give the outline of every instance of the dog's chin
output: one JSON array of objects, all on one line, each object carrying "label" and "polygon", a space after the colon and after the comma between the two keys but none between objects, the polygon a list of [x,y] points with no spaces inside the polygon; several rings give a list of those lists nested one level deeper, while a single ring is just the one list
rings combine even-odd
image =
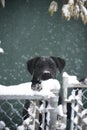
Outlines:
[{"label": "dog's chin", "polygon": [[51,76],[46,76],[48,77],[44,76],[46,77],[43,76],[39,82],[33,83],[32,81],[31,88],[32,90],[37,91],[41,91],[42,89],[41,85],[41,81],[45,81],[51,79],[55,79]]},{"label": "dog's chin", "polygon": [[31,89],[35,91],[38,91],[42,90],[41,83],[43,81],[49,80],[50,79],[54,79],[55,78],[54,75],[53,75],[50,73],[44,73],[42,74],[37,76],[38,78],[34,78],[37,77],[35,76],[33,77],[32,82]]},{"label": "dog's chin", "polygon": [[52,77],[43,77],[42,80],[45,80],[52,79]]},{"label": "dog's chin", "polygon": [[32,90],[37,91],[41,91],[42,89],[41,84],[37,83],[38,84],[33,84],[32,82],[31,88]]}]

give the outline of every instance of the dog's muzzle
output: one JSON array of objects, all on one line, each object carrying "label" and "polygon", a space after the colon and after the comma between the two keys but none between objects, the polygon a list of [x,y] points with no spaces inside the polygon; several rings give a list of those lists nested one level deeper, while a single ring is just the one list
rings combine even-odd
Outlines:
[{"label": "dog's muzzle", "polygon": [[52,76],[50,72],[48,71],[44,71],[42,75],[42,80],[47,80],[51,78],[52,78]]}]

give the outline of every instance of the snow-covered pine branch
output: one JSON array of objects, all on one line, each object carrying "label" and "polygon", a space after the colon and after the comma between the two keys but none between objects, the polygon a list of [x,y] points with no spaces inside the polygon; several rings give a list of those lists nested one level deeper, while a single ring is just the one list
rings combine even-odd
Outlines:
[{"label": "snow-covered pine branch", "polygon": [[[87,0],[68,0],[67,4],[63,4],[62,7],[62,15],[68,22],[73,16],[74,19],[78,19],[80,16],[84,24],[87,24]],[[49,9],[48,10],[51,16],[53,16],[54,12],[57,12],[58,8],[58,3],[57,2],[53,0],[50,4]],[[0,0],[0,4],[1,2],[3,9],[5,6],[5,0]]]},{"label": "snow-covered pine branch", "polygon": [[5,6],[5,0],[0,0],[0,4],[1,2],[3,9]]},{"label": "snow-covered pine branch", "polygon": [[87,11],[86,7],[85,7],[83,2],[79,1],[79,3],[81,10],[80,9],[81,13],[80,13],[83,23],[86,24],[87,24]]},{"label": "snow-covered pine branch", "polygon": [[72,17],[76,19],[80,18],[78,17],[80,16],[84,24],[87,24],[87,8],[84,6],[86,6],[85,2],[86,4],[86,0],[76,0],[78,1],[73,0],[69,0],[68,3],[63,5],[62,9],[62,13],[63,17],[67,20],[70,20],[71,18]]}]

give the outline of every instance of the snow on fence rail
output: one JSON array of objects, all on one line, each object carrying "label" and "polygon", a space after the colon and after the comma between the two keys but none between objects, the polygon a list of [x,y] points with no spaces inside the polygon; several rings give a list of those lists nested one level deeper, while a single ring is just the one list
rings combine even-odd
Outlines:
[{"label": "snow on fence rail", "polygon": [[[63,111],[62,114],[63,115],[58,118],[58,114],[60,114],[58,104],[58,98],[60,87],[60,85],[58,81],[54,79],[55,80],[51,79],[50,80],[44,81],[41,83],[42,89],[40,92],[31,90],[31,83],[25,83],[17,85],[11,86],[6,86],[0,85],[0,101],[1,99],[0,106],[0,114],[1,112],[0,119],[0,130],[35,130],[39,130],[39,126],[41,130],[64,130],[66,126],[65,125],[63,122],[64,118]],[[30,100],[31,104],[30,109],[29,107],[28,112],[30,116],[24,122],[21,114],[24,106],[24,100],[26,99]],[[39,120],[39,114],[43,115],[42,116],[42,120],[40,124]],[[39,100],[40,101],[42,102],[41,106],[38,105]],[[46,105],[46,100],[48,103],[47,107]],[[11,123],[13,125],[8,125]],[[17,122],[19,121],[20,123]],[[20,111],[21,109],[21,113]],[[7,121],[7,125],[6,123]],[[16,100],[18,101],[15,101]],[[60,118],[61,117],[61,120]],[[7,126],[9,127],[6,127]]]}]

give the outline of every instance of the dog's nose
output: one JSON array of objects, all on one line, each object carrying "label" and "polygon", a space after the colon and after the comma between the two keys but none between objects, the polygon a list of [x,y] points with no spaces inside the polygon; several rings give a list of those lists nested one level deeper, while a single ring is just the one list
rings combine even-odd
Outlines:
[{"label": "dog's nose", "polygon": [[42,80],[46,80],[51,78],[52,77],[50,72],[49,71],[45,71],[42,75]]}]

